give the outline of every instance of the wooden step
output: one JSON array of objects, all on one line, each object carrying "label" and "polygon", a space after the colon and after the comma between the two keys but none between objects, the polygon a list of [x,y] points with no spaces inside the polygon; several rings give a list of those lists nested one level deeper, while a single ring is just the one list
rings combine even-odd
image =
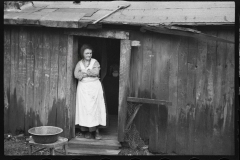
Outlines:
[{"label": "wooden step", "polygon": [[67,148],[67,151],[68,155],[119,155],[117,154],[121,151],[119,150],[104,149],[94,148]]},{"label": "wooden step", "polygon": [[107,139],[97,140],[93,139],[79,138],[75,138],[71,139],[68,143],[68,147],[71,148],[79,148],[77,149],[86,148],[92,148],[107,149],[111,149],[116,150],[120,148],[121,147],[120,143],[116,140],[112,139]]}]

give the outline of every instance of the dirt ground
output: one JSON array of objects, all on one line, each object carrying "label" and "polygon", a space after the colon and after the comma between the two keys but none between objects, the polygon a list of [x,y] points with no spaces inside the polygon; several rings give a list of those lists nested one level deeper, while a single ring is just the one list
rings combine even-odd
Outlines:
[{"label": "dirt ground", "polygon": [[[4,155],[29,155],[28,152],[28,141],[26,140],[28,137],[23,136],[21,137],[14,137],[7,139],[8,138],[4,138]],[[41,151],[34,154],[35,155],[50,155],[49,150],[45,149]],[[39,149],[41,149],[41,147],[39,147],[33,146],[32,149],[33,152]],[[59,153],[55,152],[57,156],[58,155],[62,155]],[[60,149],[59,151],[61,151]]]},{"label": "dirt ground", "polygon": [[[23,136],[19,137],[15,137],[7,138],[5,136],[4,141],[4,155],[28,155],[28,143],[27,138],[29,137]],[[147,151],[149,150],[133,150],[129,148],[123,147],[119,153],[119,155],[153,155]],[[49,150],[45,149],[44,150],[36,153],[33,155],[50,155]],[[41,148],[42,147],[39,147],[33,146],[33,152]],[[57,156],[58,155],[62,155],[59,153],[55,152]],[[61,152],[63,151],[61,149],[57,149]]]}]

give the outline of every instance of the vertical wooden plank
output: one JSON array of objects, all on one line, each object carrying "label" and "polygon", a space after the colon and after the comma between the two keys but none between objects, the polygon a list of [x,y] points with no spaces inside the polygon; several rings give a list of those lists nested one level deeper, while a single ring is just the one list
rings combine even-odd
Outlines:
[{"label": "vertical wooden plank", "polygon": [[43,125],[47,125],[48,124],[49,110],[49,100],[50,86],[49,88],[50,82],[50,68],[51,44],[51,36],[50,38],[51,33],[49,29],[44,29],[43,33],[42,46],[42,57],[43,61],[42,72],[42,77],[43,81],[42,86],[42,109],[43,107],[45,111],[45,115],[41,117],[43,118],[44,117]]},{"label": "vertical wooden plank", "polygon": [[[137,81],[135,88],[135,93],[136,97],[137,97],[141,98],[140,94],[141,90],[140,91],[141,85],[142,70],[143,68],[142,64],[143,60],[143,55],[142,53],[143,47],[141,44],[141,46],[137,48],[136,58],[137,64],[136,62],[136,67],[138,70],[136,72],[136,76],[137,80],[136,83]],[[140,35],[142,34],[138,32],[136,33],[135,31],[135,38],[140,40],[140,43],[143,43],[143,36]]]},{"label": "vertical wooden plank", "polygon": [[186,108],[187,80],[187,64],[188,44],[188,39],[184,37],[183,37],[181,41],[181,44],[179,49],[178,64],[178,102],[177,115],[178,113],[177,121],[176,144],[176,150],[177,154],[186,154],[187,152],[187,138],[188,138],[186,134],[187,134],[187,115]]},{"label": "vertical wooden plank", "polygon": [[27,73],[26,90],[26,115],[25,128],[25,132],[27,132],[29,128],[33,127],[32,121],[33,115],[32,117],[33,112],[34,98],[34,50],[33,37],[34,29],[30,28],[28,29],[27,42],[27,53],[26,57],[27,69]]},{"label": "vertical wooden plank", "polygon": [[68,109],[67,111],[66,104],[66,90],[67,74],[66,76],[67,70],[67,48],[68,40],[67,35],[63,35],[61,31],[60,33],[59,42],[59,47],[58,66],[58,103],[59,101],[57,108],[57,126],[63,129],[63,131],[62,136],[66,136],[66,126],[65,119]]},{"label": "vertical wooden plank", "polygon": [[[142,56],[143,58],[142,50],[143,46],[142,45],[138,47],[132,47],[131,54],[131,68],[130,66],[131,71],[132,71],[130,75],[131,89],[131,93],[133,97],[141,97],[141,86],[142,68]],[[141,125],[141,107],[133,122],[136,126],[136,128],[139,132],[140,131]],[[141,33],[133,31],[132,31],[130,35],[130,39],[133,40],[139,40],[142,44],[143,42],[143,36],[141,36]],[[148,144],[148,136],[145,140],[143,137],[141,137],[145,142],[146,143]]]},{"label": "vertical wooden plank", "polygon": [[187,65],[187,87],[186,106],[186,118],[187,128],[186,133],[187,131],[186,137],[187,135],[186,144],[186,150],[187,154],[193,154],[194,152],[194,128],[194,116],[196,104],[195,102],[196,92],[195,85],[196,87],[195,81],[196,83],[196,62],[198,47],[198,42],[196,39],[190,38],[188,40],[188,46]]},{"label": "vertical wooden plank", "polygon": [[76,41],[77,43],[77,38],[71,35],[68,35],[68,41],[67,60],[67,81],[66,100],[66,105],[68,109],[68,119],[67,123],[68,127],[67,132],[69,132],[69,136],[67,137],[71,138],[75,137],[75,119],[76,95],[76,80],[73,74],[74,72],[75,67],[77,63],[77,54],[78,56],[77,47]]},{"label": "vertical wooden plank", "polygon": [[66,104],[68,111],[68,117],[67,117],[69,121],[68,124],[68,130],[69,134],[70,134],[68,138],[73,137],[72,121],[73,111],[73,103],[71,103],[71,96],[75,96],[72,94],[72,90],[73,80],[74,79],[73,74],[75,65],[73,61],[73,43],[73,37],[72,35],[68,35],[68,40],[67,57],[67,80],[66,97]]},{"label": "vertical wooden plank", "polygon": [[[140,81],[138,95],[139,98],[150,98],[151,96],[151,62],[152,56],[151,58],[152,52],[152,34],[146,33],[141,33],[139,32],[142,48],[141,50],[142,52],[137,53],[139,54],[143,54],[141,55],[141,59],[139,62],[141,66],[141,75],[138,80]],[[145,143],[149,138],[149,134],[150,110],[150,106],[152,105],[144,104],[144,106],[139,109],[138,113],[139,117],[138,121],[139,125],[140,126],[138,130],[140,134],[141,138],[145,140]]]},{"label": "vertical wooden plank", "polygon": [[[75,119],[76,103],[76,98],[77,82],[78,84],[77,78],[76,80],[73,74],[73,73],[72,71],[72,75],[73,79],[72,77],[71,94],[71,104],[70,102],[71,108],[71,124],[70,129],[71,129],[70,133],[71,131],[71,136],[74,137],[75,137]],[[73,42],[72,42],[72,38],[70,36],[69,39],[68,44],[69,42],[68,49],[70,53],[71,49],[72,49],[73,54],[72,52],[73,71],[74,71],[76,65],[78,61],[78,39],[77,37],[73,37]],[[72,44],[72,48],[71,45],[71,43]]]},{"label": "vertical wooden plank", "polygon": [[136,78],[135,78],[136,76],[135,71],[136,73],[135,65],[137,65],[133,62],[135,62],[134,56],[135,58],[136,51],[136,47],[132,47],[130,61],[130,75],[132,76],[128,77],[131,79],[129,79],[130,87],[129,94],[131,97],[135,97],[134,93],[135,93],[134,91],[135,87],[134,83],[133,83]]},{"label": "vertical wooden plank", "polygon": [[19,64],[19,52],[20,54],[19,47],[19,29],[17,28],[12,28],[11,31],[11,69],[11,73],[10,92],[10,103],[8,115],[9,115],[9,123],[8,125],[11,133],[14,133],[17,123],[15,122],[16,118],[16,114],[17,114],[16,110],[17,106],[17,88],[19,80],[18,76]]},{"label": "vertical wooden plank", "polygon": [[48,107],[49,112],[48,121],[48,125],[51,125],[56,126],[57,110],[57,96],[58,90],[57,92],[58,76],[58,56],[59,38],[59,34],[58,30],[51,30],[51,34],[49,35],[52,42],[51,45],[50,50],[51,48],[50,65],[50,84],[49,105],[49,109]]},{"label": "vertical wooden plank", "polygon": [[[10,86],[10,82],[12,82],[11,75],[14,75],[14,52],[11,51],[11,40],[13,37],[13,36],[11,37],[11,29],[9,28],[4,28],[4,133],[8,133],[10,130],[11,126],[12,125],[8,122],[11,121],[10,117],[11,117],[10,113],[11,115],[10,109],[14,106],[11,106],[10,95],[10,89],[12,89]],[[14,81],[14,76],[13,79]]]},{"label": "vertical wooden plank", "polygon": [[[204,133],[203,146],[202,153],[205,155],[210,155],[212,154],[213,146],[212,140],[213,130],[213,109],[214,105],[213,101],[215,97],[214,94],[214,78],[216,67],[216,41],[209,41],[207,44],[207,55],[206,68],[206,72],[205,76],[206,80],[205,85],[206,83],[204,90],[205,97],[203,100],[203,105],[205,105],[204,116],[205,121],[204,126]],[[217,32],[215,31],[208,31],[208,29],[205,33],[208,34],[217,36]]]},{"label": "vertical wooden plank", "polygon": [[172,36],[171,39],[170,49],[172,49],[169,52],[170,56],[169,65],[169,101],[173,103],[172,104],[171,106],[168,106],[168,118],[167,137],[167,153],[176,153],[176,127],[177,109],[178,105],[177,100],[177,91],[178,83],[177,85],[178,73],[178,51],[180,46],[180,42],[181,38],[178,36]]},{"label": "vertical wooden plank", "polygon": [[75,65],[73,61],[73,43],[73,39],[74,39],[72,35],[68,35],[67,38],[67,46],[68,44],[67,51],[67,61],[66,68],[67,66],[66,81],[67,81],[66,88],[66,105],[68,112],[66,119],[66,133],[70,135],[68,137],[69,139],[72,135],[71,131],[72,125],[72,107],[73,103],[71,103],[71,96],[73,96],[72,92],[71,94],[71,90],[73,83],[73,78],[74,80],[73,74]]},{"label": "vertical wooden plank", "polygon": [[44,55],[44,44],[43,37],[46,31],[45,29],[42,29],[41,32],[38,32],[38,36],[37,38],[38,46],[37,55],[38,65],[37,64],[35,68],[37,68],[38,73],[39,77],[38,89],[37,90],[39,97],[37,97],[37,99],[38,103],[36,107],[37,111],[37,120],[39,120],[37,123],[38,127],[40,125],[47,125],[47,120],[48,110],[45,105],[46,100],[47,96],[45,93],[45,91],[47,88],[47,86],[45,84],[47,80],[46,78],[45,80],[44,69],[44,63],[46,62],[44,58],[45,58]]},{"label": "vertical wooden plank", "polygon": [[25,117],[26,113],[26,91],[26,58],[27,52],[26,54],[27,46],[27,29],[24,27],[23,26],[20,30],[19,35],[19,52],[20,50],[19,57],[19,65],[18,80],[17,96],[17,100],[18,102],[16,110],[17,112],[16,119],[16,123],[18,123],[16,130],[16,131],[20,131],[24,130],[24,124],[27,119],[27,117]]},{"label": "vertical wooden plank", "polygon": [[119,88],[119,106],[118,127],[118,139],[121,143],[123,140],[124,136],[124,132],[126,120],[127,102],[126,99],[128,95],[129,85],[129,69],[130,65],[131,49],[131,41],[129,40],[121,40],[120,55],[120,69]]},{"label": "vertical wooden plank", "polygon": [[206,78],[205,79],[206,69],[206,65],[207,49],[207,45],[206,41],[199,41],[198,44],[198,54],[197,58],[196,83],[196,101],[195,118],[195,122],[194,127],[195,125],[194,140],[194,154],[198,154],[196,155],[202,154],[203,140],[205,132],[204,129],[205,118],[204,115],[204,107],[203,102],[204,96],[205,96],[203,91],[204,91],[205,82]]},{"label": "vertical wooden plank", "polygon": [[[152,73],[151,79],[152,83],[152,94],[151,98],[155,99],[164,100],[168,100],[169,96],[169,89],[168,85],[169,81],[169,56],[170,44],[170,40],[169,36],[163,35],[162,34],[160,38],[159,35],[155,35],[157,36],[153,36],[152,45],[153,50],[152,63],[152,69],[151,73]],[[159,106],[155,105],[151,107],[150,116],[155,118],[150,122],[154,124],[152,126],[151,124],[150,133],[151,133],[150,138],[151,141],[150,146],[152,149],[152,143],[155,143],[155,146],[153,150],[158,153],[166,153],[167,132],[168,110],[166,106],[158,105]]]},{"label": "vertical wooden plank", "polygon": [[[235,98],[233,97],[235,96],[234,89],[234,63],[235,59],[234,54],[234,45],[232,44],[226,44],[226,62],[224,63],[226,75],[227,76],[223,77],[225,80],[225,87],[223,95],[223,117],[222,115],[223,123],[221,129],[223,141],[223,145],[225,148],[223,152],[224,155],[234,155],[234,123],[233,119],[234,102]],[[229,30],[226,30],[226,39],[233,41],[234,41],[234,32]]]},{"label": "vertical wooden plank", "polygon": [[107,51],[106,46],[107,48],[106,38],[105,40],[101,40],[102,45],[101,46],[101,65],[100,63],[101,67],[101,71],[100,69],[101,73],[101,82],[103,82],[103,80],[107,73],[107,68],[108,70],[107,65],[108,67],[107,60]]},{"label": "vertical wooden plank", "polygon": [[[213,103],[215,104],[214,109],[214,120],[213,127],[214,125],[213,132],[213,145],[214,143],[213,150],[213,154],[215,155],[224,154],[225,147],[223,145],[223,139],[221,131],[221,128],[223,124],[223,99],[223,95],[225,88],[225,78],[224,78],[226,74],[225,70],[226,48],[226,43],[221,42],[217,42],[217,46],[216,73],[215,86],[214,90],[216,98],[214,98],[215,102]],[[218,31],[218,37],[225,39],[227,34],[222,31]]]},{"label": "vertical wooden plank", "polygon": [[46,112],[45,108],[42,108],[42,97],[43,97],[42,93],[42,89],[43,85],[42,84],[43,80],[42,69],[43,60],[42,59],[42,36],[43,32],[44,31],[35,29],[33,36],[33,40],[35,57],[34,74],[34,116],[33,121],[34,126],[38,126],[43,125],[44,121],[45,121],[45,117],[44,117]]}]

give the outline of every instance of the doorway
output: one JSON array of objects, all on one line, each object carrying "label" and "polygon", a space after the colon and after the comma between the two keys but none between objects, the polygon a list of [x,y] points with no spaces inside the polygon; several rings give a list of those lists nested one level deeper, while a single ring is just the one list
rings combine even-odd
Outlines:
[{"label": "doorway", "polygon": [[[105,96],[105,100],[107,111],[108,119],[107,117],[108,123],[108,127],[106,128],[102,128],[101,127],[100,132],[102,132],[102,138],[105,139],[115,139],[117,140],[118,123],[118,119],[119,89],[119,77],[120,55],[120,39],[100,38],[96,37],[78,36],[78,54],[80,50],[80,49],[83,44],[90,44],[93,48],[93,53],[92,58],[95,58],[100,64],[101,69],[100,72],[100,80],[102,83],[103,88]],[[78,56],[78,60],[82,59],[81,58],[79,53]]]}]

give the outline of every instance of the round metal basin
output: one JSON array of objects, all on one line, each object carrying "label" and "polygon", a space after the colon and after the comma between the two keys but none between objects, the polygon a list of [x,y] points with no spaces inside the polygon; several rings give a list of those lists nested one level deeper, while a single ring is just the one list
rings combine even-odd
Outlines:
[{"label": "round metal basin", "polygon": [[28,130],[28,131],[32,136],[33,139],[35,143],[39,143],[44,144],[53,143],[57,141],[59,136],[59,134],[63,132],[63,129],[59,128],[60,127],[50,126],[43,126],[39,127],[34,127]]}]

